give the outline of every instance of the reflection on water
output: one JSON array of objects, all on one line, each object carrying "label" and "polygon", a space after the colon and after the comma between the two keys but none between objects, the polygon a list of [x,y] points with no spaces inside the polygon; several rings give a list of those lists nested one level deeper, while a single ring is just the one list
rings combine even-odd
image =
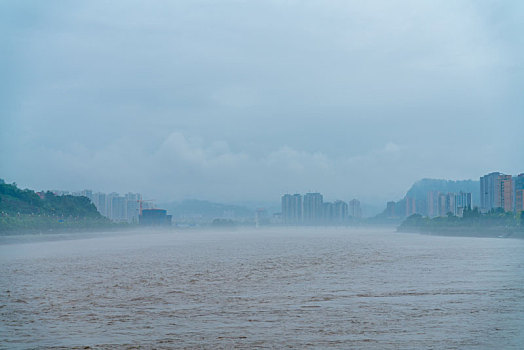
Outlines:
[{"label": "reflection on water", "polygon": [[84,235],[82,239],[64,239],[48,241],[33,237],[21,242],[5,239],[0,247],[0,348],[101,346],[105,348],[132,346],[159,348],[184,347],[244,347],[349,348],[519,348],[524,342],[524,240],[439,237],[395,233],[386,230],[308,229],[274,229],[207,232],[185,231],[99,235]]}]

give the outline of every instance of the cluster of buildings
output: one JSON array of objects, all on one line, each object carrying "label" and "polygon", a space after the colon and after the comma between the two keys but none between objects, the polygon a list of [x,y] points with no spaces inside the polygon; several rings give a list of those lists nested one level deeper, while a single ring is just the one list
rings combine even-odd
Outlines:
[{"label": "cluster of buildings", "polygon": [[140,193],[128,193],[123,196],[115,192],[107,194],[99,192],[95,193],[90,190],[85,190],[77,192],[71,192],[54,190],[56,191],[51,191],[56,195],[62,195],[85,196],[94,204],[100,214],[110,219],[111,221],[116,222],[139,223],[141,211],[152,209],[151,204],[146,201],[143,201]]},{"label": "cluster of buildings", "polygon": [[444,193],[437,191],[428,191],[425,200],[418,200],[414,197],[406,196],[403,203],[397,203],[392,201],[387,203],[386,212],[387,216],[391,218],[399,216],[398,209],[398,205],[405,211],[403,216],[409,216],[416,213],[433,218],[433,217],[444,216],[450,214],[462,217],[465,209],[469,208],[469,209],[473,208],[472,199],[472,194],[469,192],[449,193]]},{"label": "cluster of buildings", "polygon": [[360,206],[360,202],[356,199],[351,200],[349,204],[341,200],[333,202],[324,202],[322,194],[318,193],[308,193],[304,195],[298,194],[284,194],[281,199],[282,208],[281,217],[282,223],[286,225],[318,225],[343,224],[348,222],[352,218],[360,218],[362,214]]},{"label": "cluster of buildings", "polygon": [[507,211],[519,212],[524,210],[524,173],[515,176],[503,174],[499,172],[492,172],[492,173],[485,175],[480,178],[480,208],[482,212],[487,212],[493,209],[501,208]]},{"label": "cluster of buildings", "polygon": [[[471,192],[447,193],[436,191],[428,191],[425,197],[413,197],[408,195],[402,200],[398,202],[388,202],[385,213],[388,218],[398,218],[407,217],[413,214],[419,214],[430,217],[445,216],[449,214],[457,216],[462,216],[466,208],[472,209],[475,205],[473,203],[473,196]],[[485,213],[495,209],[500,208],[507,212],[519,212],[524,210],[524,173],[515,176],[503,174],[499,172],[494,172],[480,177],[480,188],[476,200],[480,199],[479,208],[480,212]]]}]

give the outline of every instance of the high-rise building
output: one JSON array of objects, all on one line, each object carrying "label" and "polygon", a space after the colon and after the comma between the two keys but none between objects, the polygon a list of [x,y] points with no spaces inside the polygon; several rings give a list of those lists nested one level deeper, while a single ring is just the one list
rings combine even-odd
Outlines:
[{"label": "high-rise building", "polygon": [[296,225],[302,222],[302,196],[299,194],[290,195],[292,194],[286,194],[282,196],[282,223],[289,225]]},{"label": "high-rise building", "polygon": [[436,191],[430,191],[428,192],[427,193],[427,216],[432,217],[430,218],[435,217],[440,215],[439,208],[439,198],[440,192]]},{"label": "high-rise building", "polygon": [[455,194],[455,207],[454,214],[459,216],[463,216],[463,213],[465,209],[471,209],[472,207],[472,194],[470,193],[465,193],[461,191],[459,194]]},{"label": "high-rise building", "polygon": [[108,216],[106,208],[106,194],[104,193],[95,193],[93,196],[93,202],[95,206],[100,214],[107,217]]},{"label": "high-rise building", "polygon": [[141,195],[137,193],[129,193],[125,195],[126,205],[126,218],[127,222],[132,223],[138,223],[139,219],[139,202],[141,199]]},{"label": "high-rise building", "polygon": [[55,195],[57,196],[70,195],[71,193],[69,191],[55,190],[50,191]]},{"label": "high-rise building", "polygon": [[514,189],[512,176],[499,173],[500,172],[493,172],[480,178],[481,211],[486,212],[496,208],[501,208],[507,211],[511,211],[514,209],[513,204],[513,197]]},{"label": "high-rise building", "polygon": [[518,174],[520,175],[515,176],[514,180],[515,188],[516,190],[523,189],[524,189],[524,173]]},{"label": "high-rise building", "polygon": [[416,213],[416,198],[414,197],[405,197],[405,210],[406,208],[405,216],[407,217]]},{"label": "high-rise building", "polygon": [[334,219],[334,204],[331,202],[323,202],[322,205],[322,217],[323,221],[325,224],[329,224],[333,223]]},{"label": "high-rise building", "polygon": [[447,212],[446,204],[447,200],[447,195],[444,193],[440,193],[439,191],[438,200],[438,211],[437,215],[440,216],[445,216]]},{"label": "high-rise building", "polygon": [[492,173],[485,175],[480,178],[480,199],[481,211],[486,212],[496,207],[496,195],[497,179],[501,174],[498,172],[492,172]]},{"label": "high-rise building", "polygon": [[119,194],[115,192],[113,192],[106,195],[106,209],[107,217],[112,220],[114,220],[113,215],[112,205],[113,203],[113,198],[119,196]]},{"label": "high-rise building", "polygon": [[[137,193],[128,193],[124,196],[120,196],[118,193],[114,192],[107,194],[99,192],[94,193],[90,190],[82,190],[84,191],[73,192],[72,196],[85,196],[93,203],[99,213],[113,221],[118,222],[138,223],[139,219],[140,205],[141,195]],[[143,208],[148,210],[151,206],[144,202]],[[61,191],[54,191],[62,195],[67,192]]]},{"label": "high-rise building", "polygon": [[360,201],[357,199],[351,199],[353,200],[349,201],[349,215],[353,217],[354,218],[361,218],[362,216],[362,212],[360,204]]},{"label": "high-rise building", "polygon": [[513,211],[513,180],[511,175],[500,175],[497,180],[495,193],[496,195],[496,203],[495,201],[496,207],[504,208],[504,211]]},{"label": "high-rise building", "polygon": [[110,219],[116,222],[122,222],[127,221],[126,209],[126,202],[125,197],[120,196],[116,195],[118,196],[112,196],[111,199],[111,214]]},{"label": "high-rise building", "polygon": [[263,208],[257,208],[255,212],[255,226],[258,227],[263,224],[269,223],[269,220],[267,210]]},{"label": "high-rise building", "polygon": [[291,198],[292,200],[292,195],[288,194],[284,194],[281,198],[281,204],[282,222],[285,224],[290,224],[291,219],[292,215],[292,204]]},{"label": "high-rise building", "polygon": [[524,189],[518,189],[517,191],[516,189],[515,202],[515,212],[517,213],[521,211],[524,211]]},{"label": "high-rise building", "polygon": [[303,204],[303,222],[306,224],[318,224],[322,217],[322,212],[323,196],[319,193],[308,193],[304,195]]},{"label": "high-rise building", "polygon": [[472,209],[472,194],[469,192],[462,192],[461,190],[461,192],[455,195],[455,203],[456,207],[468,208]]},{"label": "high-rise building", "polygon": [[513,178],[514,196],[514,200],[515,198],[514,204],[515,212],[523,211],[524,209],[524,202],[523,204],[524,196],[524,173],[521,173]]},{"label": "high-rise building", "polygon": [[334,218],[333,216],[333,218],[335,222],[340,223],[346,222],[348,215],[349,211],[347,203],[341,200],[336,200],[333,205],[334,206],[333,211]]},{"label": "high-rise building", "polygon": [[449,215],[447,214],[450,213],[454,215],[456,215],[455,195],[454,193],[448,193],[446,196],[445,215]]}]

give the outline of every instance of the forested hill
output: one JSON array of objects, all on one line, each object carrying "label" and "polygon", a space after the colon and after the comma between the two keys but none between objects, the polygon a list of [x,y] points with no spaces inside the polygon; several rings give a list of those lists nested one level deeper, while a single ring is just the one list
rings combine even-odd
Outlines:
[{"label": "forested hill", "polygon": [[16,184],[7,184],[2,180],[0,180],[0,231],[23,230],[45,230],[63,228],[75,228],[77,227],[88,228],[92,226],[98,227],[110,225],[110,221],[99,213],[87,197],[64,195],[66,196],[57,196],[50,192],[43,192],[37,193],[31,190],[18,188]]}]

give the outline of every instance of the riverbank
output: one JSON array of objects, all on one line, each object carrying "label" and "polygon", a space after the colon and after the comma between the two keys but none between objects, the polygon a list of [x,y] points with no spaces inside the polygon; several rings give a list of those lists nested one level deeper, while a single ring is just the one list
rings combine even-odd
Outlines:
[{"label": "riverbank", "polygon": [[451,227],[429,228],[421,228],[423,227],[415,228],[414,227],[408,228],[398,228],[396,232],[407,233],[414,233],[428,235],[455,237],[467,237],[490,238],[511,238],[524,239],[524,231],[513,228],[501,227],[471,227],[464,226],[460,227]]},{"label": "riverbank", "polygon": [[476,207],[472,210],[468,209],[464,211],[464,215],[459,217],[449,214],[447,216],[430,218],[417,214],[412,215],[404,220],[397,229],[398,232],[410,232],[435,235],[448,236],[479,237],[506,238],[524,238],[524,215],[520,212],[516,214],[499,209],[494,210],[487,213],[480,213]]},{"label": "riverbank", "polygon": [[25,214],[11,215],[13,216],[3,214],[0,218],[0,235],[29,234],[33,234],[55,232],[62,232],[66,231],[71,232],[99,231],[104,230],[113,230],[124,229],[133,225],[125,223],[111,223],[108,219],[101,217],[68,217],[44,215]]}]

